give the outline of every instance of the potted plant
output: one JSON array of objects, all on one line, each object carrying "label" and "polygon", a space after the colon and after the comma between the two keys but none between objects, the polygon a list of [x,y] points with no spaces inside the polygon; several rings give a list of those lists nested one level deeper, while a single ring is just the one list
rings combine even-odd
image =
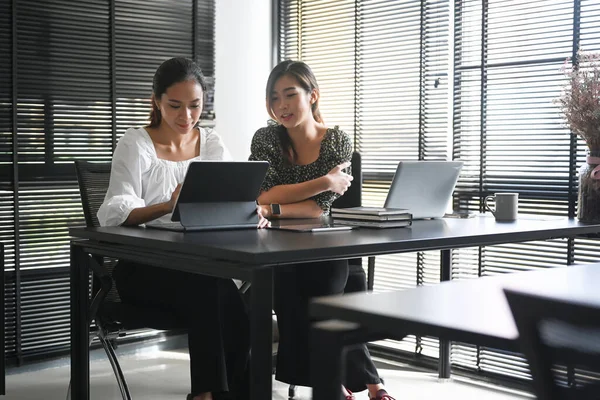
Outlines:
[{"label": "potted plant", "polygon": [[588,149],[588,153],[586,161],[579,170],[579,185],[577,218],[583,222],[600,222],[600,54],[585,53],[580,51],[577,58],[577,62],[570,66],[568,64],[569,58],[564,70],[568,80],[558,101],[559,106],[572,133],[580,135],[586,142]]}]

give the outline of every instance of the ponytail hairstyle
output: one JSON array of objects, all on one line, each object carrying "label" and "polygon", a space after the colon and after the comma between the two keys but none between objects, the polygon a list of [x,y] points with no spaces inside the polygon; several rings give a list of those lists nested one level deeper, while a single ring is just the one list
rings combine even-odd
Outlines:
[{"label": "ponytail hairstyle", "polygon": [[[149,128],[154,128],[160,125],[162,118],[160,110],[157,103],[168,88],[177,83],[190,80],[193,80],[201,86],[204,98],[206,95],[206,82],[203,74],[199,66],[193,61],[187,58],[178,57],[172,58],[162,63],[157,69],[153,79],[152,96]],[[203,104],[204,105],[206,99],[204,99]]]},{"label": "ponytail hairstyle", "polygon": [[[319,90],[318,84],[315,75],[307,64],[300,61],[286,60],[281,62],[276,66],[272,70],[267,81],[266,92],[267,110],[272,119],[277,120],[275,113],[273,112],[272,99],[272,95],[276,82],[282,77],[287,75],[294,78],[303,89],[308,93],[312,93],[313,90]],[[289,161],[293,162],[297,155],[286,128],[282,125],[278,125],[278,134],[280,141],[282,152]],[[324,123],[320,113],[317,99],[311,106],[313,118],[320,123]]]}]

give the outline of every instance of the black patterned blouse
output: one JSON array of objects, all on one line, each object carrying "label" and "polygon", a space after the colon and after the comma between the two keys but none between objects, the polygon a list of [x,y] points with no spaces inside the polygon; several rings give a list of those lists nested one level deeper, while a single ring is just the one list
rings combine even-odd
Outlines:
[{"label": "black patterned blouse", "polygon": [[[322,140],[319,157],[312,163],[305,165],[291,164],[283,154],[277,130],[284,128],[276,124],[271,124],[256,131],[252,140],[250,160],[261,160],[268,161],[270,165],[260,191],[267,191],[276,185],[295,184],[316,179],[327,174],[336,166],[344,162],[350,161],[352,156],[352,143],[350,137],[337,126],[333,128],[328,128]],[[322,209],[324,215],[328,215],[332,203],[340,196],[334,192],[326,191],[311,197]],[[349,167],[346,173],[351,173]]]}]

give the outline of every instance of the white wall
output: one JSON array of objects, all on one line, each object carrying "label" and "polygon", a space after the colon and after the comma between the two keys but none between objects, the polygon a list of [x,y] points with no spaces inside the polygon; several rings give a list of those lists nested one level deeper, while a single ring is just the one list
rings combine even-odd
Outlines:
[{"label": "white wall", "polygon": [[265,86],[271,67],[271,24],[271,0],[217,0],[216,5],[216,25],[215,38],[216,42],[215,69],[215,99],[216,131],[220,134],[235,160],[246,160],[250,152],[250,142],[255,131],[266,124],[268,117],[265,106]]}]

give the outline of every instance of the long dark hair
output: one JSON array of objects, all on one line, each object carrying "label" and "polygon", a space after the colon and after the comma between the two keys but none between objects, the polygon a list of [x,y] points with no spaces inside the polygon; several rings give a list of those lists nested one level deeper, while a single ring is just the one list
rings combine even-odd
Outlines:
[{"label": "long dark hair", "polygon": [[[272,108],[272,92],[277,81],[282,77],[287,75],[294,78],[303,89],[308,93],[312,93],[313,90],[319,90],[318,84],[315,75],[307,64],[301,61],[285,60],[274,67],[269,76],[266,87],[266,97],[268,112],[273,119],[277,120]],[[286,128],[282,124],[278,128],[278,134],[280,141],[282,151],[285,156],[292,161],[298,156],[294,148]],[[320,113],[317,99],[311,106],[312,115],[317,122],[324,123]]]},{"label": "long dark hair", "polygon": [[177,83],[189,80],[194,80],[202,87],[203,96],[206,96],[206,82],[203,74],[199,66],[193,61],[189,59],[180,57],[176,57],[163,62],[156,71],[153,80],[152,108],[150,114],[150,123],[148,127],[153,128],[160,125],[162,118],[160,110],[156,103],[166,91],[168,88]]}]

